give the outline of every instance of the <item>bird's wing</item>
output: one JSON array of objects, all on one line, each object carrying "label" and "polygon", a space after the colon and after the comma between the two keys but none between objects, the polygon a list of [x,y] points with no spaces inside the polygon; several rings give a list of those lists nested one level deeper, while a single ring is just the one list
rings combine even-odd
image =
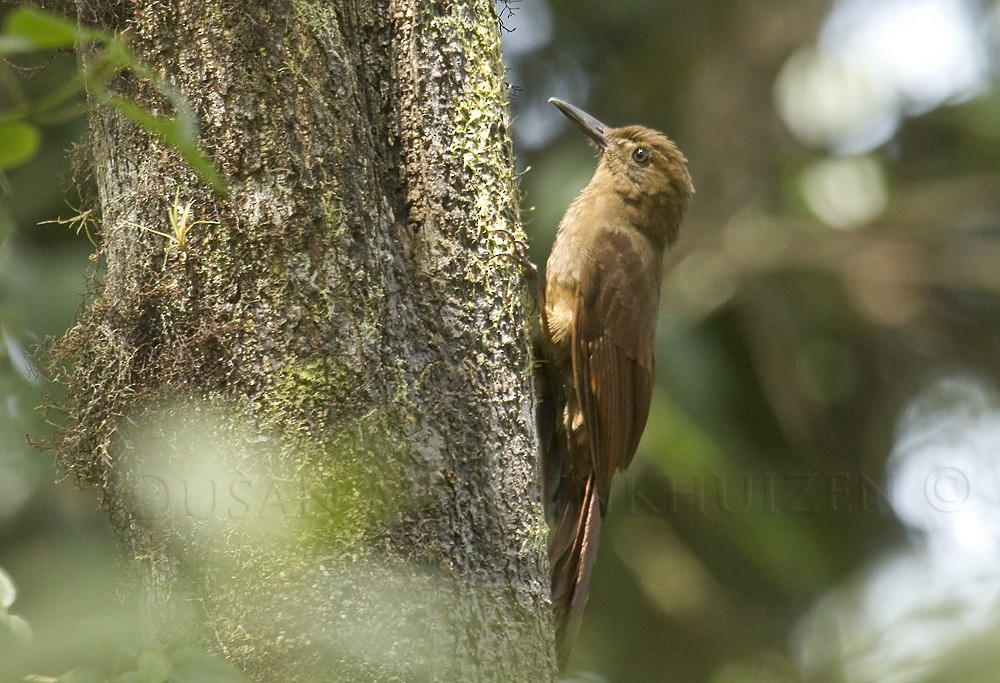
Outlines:
[{"label": "bird's wing", "polygon": [[658,277],[658,267],[651,271],[643,261],[642,245],[634,243],[623,231],[611,230],[598,241],[589,252],[592,265],[585,280],[581,282],[572,341],[572,361],[575,388],[587,433],[602,514],[606,507],[612,477],[616,469],[627,467],[634,455],[648,415],[652,388],[653,368],[653,339],[660,282],[649,282],[651,276]]}]

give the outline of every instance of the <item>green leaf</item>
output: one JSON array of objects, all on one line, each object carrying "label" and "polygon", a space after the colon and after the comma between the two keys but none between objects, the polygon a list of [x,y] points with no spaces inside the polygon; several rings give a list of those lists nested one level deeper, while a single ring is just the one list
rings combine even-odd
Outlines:
[{"label": "green leaf", "polygon": [[13,168],[31,159],[37,151],[41,138],[40,133],[36,127],[22,121],[13,120],[0,123],[0,170]]},{"label": "green leaf", "polygon": [[173,118],[157,116],[144,109],[133,101],[121,97],[113,96],[108,99],[107,104],[120,112],[135,123],[175,147],[181,142],[180,133]]},{"label": "green leaf", "polygon": [[4,611],[12,605],[16,598],[16,588],[10,576],[0,567],[0,606]]},{"label": "green leaf", "polygon": [[8,16],[4,25],[4,32],[9,35],[27,40],[37,49],[72,48],[76,42],[78,31],[75,23],[36,8],[27,7],[14,10]]},{"label": "green leaf", "polygon": [[229,193],[227,184],[210,158],[205,155],[196,147],[193,145],[187,148],[178,149],[184,159],[201,178],[211,186],[215,192],[222,196],[228,196]]},{"label": "green leaf", "polygon": [[218,193],[222,195],[228,194],[228,187],[211,160],[197,148],[197,131],[191,115],[174,118],[155,116],[141,107],[133,101],[116,96],[108,99],[107,104],[119,111],[138,125],[152,133],[177,150],[184,160]]},{"label": "green leaf", "polygon": [[102,54],[102,58],[113,68],[130,68],[136,71],[141,77],[149,79],[150,76],[156,76],[155,72],[142,64],[131,52],[123,41],[119,40],[107,40],[106,46]]}]

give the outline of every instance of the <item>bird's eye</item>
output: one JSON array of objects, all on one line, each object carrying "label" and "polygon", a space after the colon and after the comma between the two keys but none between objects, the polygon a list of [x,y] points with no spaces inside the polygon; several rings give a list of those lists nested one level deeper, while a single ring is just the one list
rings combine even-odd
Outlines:
[{"label": "bird's eye", "polygon": [[644,165],[649,162],[650,154],[648,150],[644,147],[636,147],[632,153],[632,158],[636,163]]}]

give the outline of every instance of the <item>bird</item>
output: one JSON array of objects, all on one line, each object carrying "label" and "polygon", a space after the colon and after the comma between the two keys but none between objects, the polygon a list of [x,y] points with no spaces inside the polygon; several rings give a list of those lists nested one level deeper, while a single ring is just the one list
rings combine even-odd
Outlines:
[{"label": "bird", "polygon": [[649,413],[654,373],[654,336],[659,306],[662,260],[666,249],[675,243],[683,215],[694,190],[684,156],[667,135],[641,125],[610,128],[580,108],[553,97],[548,101],[587,134],[598,147],[599,157],[593,177],[572,203],[561,220],[545,269],[544,301],[540,302],[540,397],[538,413],[546,513],[550,528],[548,555],[551,573],[551,598],[555,615],[558,666],[563,670],[581,621],[602,524],[607,511],[612,477],[632,462]]}]

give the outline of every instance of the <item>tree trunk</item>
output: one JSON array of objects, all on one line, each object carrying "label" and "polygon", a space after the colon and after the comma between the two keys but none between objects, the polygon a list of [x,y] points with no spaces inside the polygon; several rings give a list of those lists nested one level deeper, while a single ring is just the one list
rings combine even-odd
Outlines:
[{"label": "tree trunk", "polygon": [[[497,22],[493,3],[403,0],[122,2],[78,0],[81,21],[127,31],[134,50],[188,97],[200,117],[202,146],[224,170],[232,192],[226,200],[213,195],[170,149],[111,110],[96,108],[91,118],[94,173],[98,186],[106,269],[96,299],[58,348],[73,368],[67,381],[73,403],[60,452],[81,480],[99,485],[126,549],[142,568],[152,632],[163,643],[193,640],[220,653],[258,680],[490,679],[544,680],[553,674],[552,632],[544,552],[546,535],[537,476],[525,288],[512,251],[512,232],[520,233]],[[123,76],[115,87],[166,114],[164,99],[135,77]],[[170,214],[188,234],[173,240]]]}]

